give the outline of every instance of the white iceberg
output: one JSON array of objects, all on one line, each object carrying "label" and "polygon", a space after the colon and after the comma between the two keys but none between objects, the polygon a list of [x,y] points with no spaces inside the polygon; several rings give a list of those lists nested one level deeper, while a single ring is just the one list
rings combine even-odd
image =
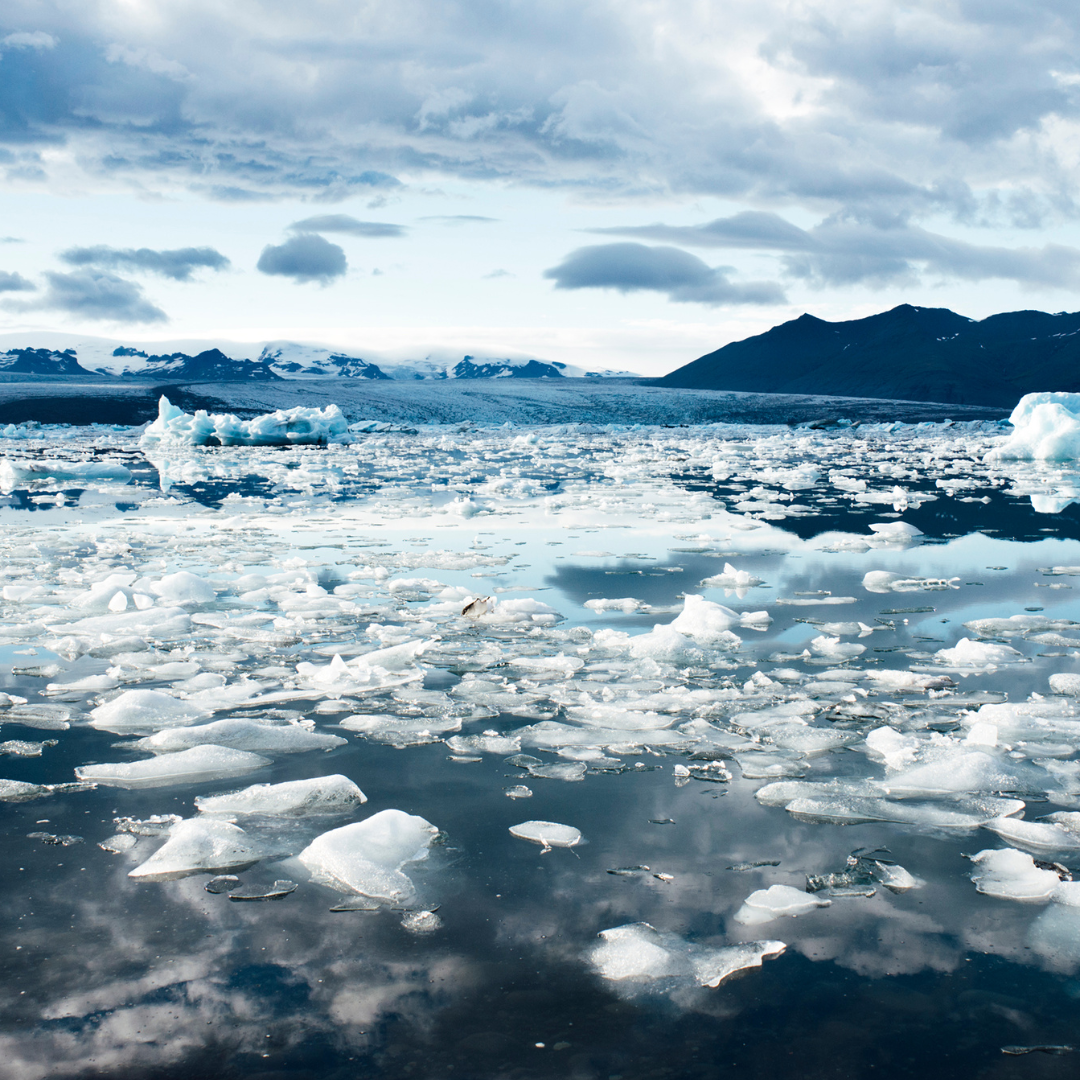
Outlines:
[{"label": "white iceberg", "polygon": [[237,718],[227,718],[199,726],[166,729],[133,743],[134,748],[161,754],[185,750],[195,746],[210,744],[263,753],[294,753],[315,750],[329,750],[348,742],[340,736],[316,732],[301,723],[262,723],[252,720]]},{"label": "white iceberg", "polygon": [[1008,419],[1015,429],[986,455],[986,461],[1023,460],[1043,460],[1056,461],[1073,460],[1080,457],[1080,394],[1064,392],[1041,392],[1024,395]]},{"label": "white iceberg", "polygon": [[735,972],[761,966],[763,959],[781,954],[786,948],[785,943],[774,941],[747,942],[728,947],[710,948],[687,942],[673,934],[659,932],[648,923],[633,923],[599,932],[600,942],[590,950],[588,958],[592,967],[602,977],[609,980],[648,983],[659,979],[696,983],[713,989]]},{"label": "white iceberg", "polygon": [[117,734],[138,734],[157,731],[163,728],[188,725],[208,715],[208,711],[200,705],[159,691],[144,689],[124,691],[115,698],[91,711],[91,726]]},{"label": "white iceberg", "polygon": [[323,444],[348,433],[348,422],[337,405],[329,405],[324,408],[301,407],[279,410],[245,421],[231,414],[211,414],[202,409],[188,415],[163,396],[159,400],[159,417],[147,427],[140,439],[140,446],[145,449],[161,446],[202,446],[212,444],[227,446],[268,446],[310,444]]},{"label": "white iceberg", "polygon": [[367,797],[352,780],[340,774],[274,784],[257,784],[236,792],[212,796],[195,797],[195,806],[201,813],[239,815],[277,815],[346,813],[367,801]]},{"label": "white iceberg", "polygon": [[202,871],[218,871],[235,869],[249,865],[261,858],[264,852],[243,830],[232,824],[211,819],[186,819],[170,827],[167,841],[146,861],[129,873],[129,877],[147,880],[167,880]]},{"label": "white iceberg", "polygon": [[423,818],[388,808],[361,822],[351,824],[323,833],[300,853],[299,860],[311,872],[313,880],[342,892],[349,892],[387,903],[405,903],[415,895],[415,885],[401,869],[405,864],[426,858],[430,844],[439,830]]},{"label": "white iceberg", "polygon": [[237,775],[271,764],[270,760],[257,754],[215,745],[203,745],[176,753],[163,755],[135,762],[96,764],[77,767],[74,772],[79,780],[123,788],[134,788],[203,781]]},{"label": "white iceberg", "polygon": [[582,843],[582,834],[577,828],[549,821],[530,820],[508,828],[511,835],[541,845],[545,853],[555,847],[568,848]]},{"label": "white iceberg", "polygon": [[768,922],[782,916],[796,917],[821,907],[830,906],[831,901],[787,885],[773,885],[767,889],[756,891],[749,896],[733,917],[734,921],[747,925],[754,925]]},{"label": "white iceberg", "polygon": [[1031,855],[1011,848],[992,850],[984,850],[971,857],[978,869],[971,878],[979,892],[994,897],[1025,902],[1041,902],[1049,900],[1062,882],[1056,871],[1037,868]]}]

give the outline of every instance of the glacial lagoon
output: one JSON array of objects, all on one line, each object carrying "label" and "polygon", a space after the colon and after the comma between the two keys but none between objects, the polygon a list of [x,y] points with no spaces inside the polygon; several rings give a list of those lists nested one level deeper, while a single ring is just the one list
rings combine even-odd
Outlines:
[{"label": "glacial lagoon", "polygon": [[990,423],[802,427],[370,426],[323,447],[142,445],[133,429],[8,427],[0,446],[0,804],[6,846],[0,1075],[15,1077],[582,1077],[1074,1076],[1080,1055],[1080,741],[1080,471],[1073,465],[995,459],[1008,428]]}]

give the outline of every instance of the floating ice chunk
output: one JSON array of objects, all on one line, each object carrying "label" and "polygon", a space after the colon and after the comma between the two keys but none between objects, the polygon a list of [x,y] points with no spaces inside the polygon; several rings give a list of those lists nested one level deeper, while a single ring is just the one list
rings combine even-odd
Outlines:
[{"label": "floating ice chunk", "polygon": [[1075,697],[1080,697],[1080,675],[1073,673],[1055,673],[1050,676],[1049,683],[1051,690],[1055,693]]},{"label": "floating ice chunk", "polygon": [[[564,618],[555,609],[546,604],[531,598],[522,598],[514,600],[499,600],[487,611],[471,617],[477,618],[485,624],[528,624],[540,626],[553,625]],[[482,598],[488,600],[492,598]]]},{"label": "floating ice chunk", "polygon": [[525,785],[515,785],[504,790],[504,794],[508,797],[515,800],[523,798],[529,798],[533,796],[532,790]]},{"label": "floating ice chunk", "polygon": [[208,711],[193,703],[156,690],[138,689],[125,691],[115,698],[91,711],[91,726],[117,734],[137,734],[157,731],[164,728],[188,725],[207,716]]},{"label": "floating ice chunk", "polygon": [[879,727],[868,733],[865,740],[869,756],[884,763],[888,769],[897,770],[915,760],[919,742],[916,738],[904,735],[890,727]]},{"label": "floating ice chunk", "polygon": [[982,827],[994,832],[1010,843],[1027,850],[1039,853],[1080,850],[1080,836],[1058,824],[1050,824],[1009,817],[991,819],[983,823]]},{"label": "floating ice chunk", "polygon": [[510,835],[541,845],[544,853],[555,847],[565,848],[576,846],[582,842],[582,834],[577,828],[553,822],[531,820],[509,827]]},{"label": "floating ice chunk", "polygon": [[368,693],[403,685],[423,678],[423,671],[414,660],[433,644],[431,640],[414,639],[386,648],[372,651],[347,662],[339,655],[335,655],[329,665],[318,665],[308,662],[297,663],[296,671],[305,684],[336,695]]},{"label": "floating ice chunk", "polygon": [[[677,631],[673,625],[657,625],[651,632],[631,637],[626,643],[628,651],[632,657],[682,665],[700,664],[706,660],[706,654],[694,644],[694,640]],[[715,639],[710,643],[734,649],[741,645],[741,639],[729,631],[722,631],[727,639]],[[614,643],[613,639],[603,638],[599,633],[594,640],[604,646]]]},{"label": "floating ice chunk", "polygon": [[462,736],[454,736],[446,741],[449,748],[456,754],[464,754],[487,753],[508,755],[520,752],[521,748],[520,738],[513,736],[502,736],[495,732],[486,732],[480,735]]},{"label": "floating ice chunk", "polygon": [[195,806],[201,812],[215,814],[246,815],[250,814],[265,815],[326,814],[347,813],[368,800],[366,796],[352,780],[340,774],[274,784],[258,784],[230,794],[196,797]]},{"label": "floating ice chunk", "polygon": [[635,923],[604,930],[598,935],[601,941],[589,951],[589,963],[601,977],[613,981],[651,982],[655,980],[677,980],[714,988],[735,972],[761,966],[763,959],[781,954],[786,948],[785,943],[773,941],[748,942],[733,946],[713,949],[689,943],[673,934],[662,934],[646,923]]},{"label": "floating ice chunk", "polygon": [[995,670],[1000,665],[1020,662],[1025,659],[1022,653],[1010,646],[966,638],[962,638],[954,647],[938,650],[934,655],[935,662],[954,669],[963,674],[976,671],[987,672]]},{"label": "floating ice chunk", "polygon": [[105,480],[126,483],[131,479],[131,471],[119,463],[101,462],[78,462],[55,459],[13,460],[0,458],[0,491],[7,493],[19,485],[37,481],[54,480],[74,480],[84,482]]},{"label": "floating ice chunk", "polygon": [[609,599],[599,598],[586,601],[584,605],[586,608],[599,613],[607,611],[617,610],[627,614],[635,613],[645,607],[642,601],[631,597],[616,599]]},{"label": "floating ice chunk", "polygon": [[922,531],[907,522],[899,521],[872,523],[869,528],[881,539],[891,543],[907,543],[914,537],[923,535]]},{"label": "floating ice chunk", "polygon": [[540,656],[516,657],[511,662],[514,667],[538,674],[551,673],[569,676],[578,671],[584,666],[584,661],[576,657],[569,657],[560,653],[554,656]]},{"label": "floating ice chunk", "polygon": [[414,933],[428,933],[433,932],[441,928],[443,924],[441,919],[435,911],[429,910],[407,912],[401,920],[401,926],[408,931]]},{"label": "floating ice chunk", "polygon": [[155,595],[171,602],[180,604],[189,603],[199,604],[213,602],[217,596],[210,582],[187,571],[178,571],[161,579],[150,586],[150,591]]},{"label": "floating ice chunk", "polygon": [[866,646],[851,642],[843,642],[837,637],[823,635],[813,639],[810,643],[811,650],[817,655],[842,662],[860,655],[866,651]]},{"label": "floating ice chunk", "polygon": [[188,819],[173,825],[166,841],[148,860],[131,871],[128,876],[137,879],[164,881],[203,871],[216,871],[237,869],[257,861],[266,853],[243,830],[232,824],[211,819]]},{"label": "floating ice chunk", "polygon": [[984,850],[973,856],[972,861],[978,868],[971,878],[979,892],[998,898],[1029,902],[1041,902],[1049,900],[1062,881],[1054,870],[1039,869],[1031,855],[1011,848],[992,850]]},{"label": "floating ice chunk", "polygon": [[311,872],[313,880],[343,892],[349,892],[387,903],[405,903],[415,895],[415,885],[401,869],[405,864],[425,859],[430,845],[438,832],[437,828],[423,818],[388,808],[360,822],[343,826],[320,835],[300,853],[299,860]]},{"label": "floating ice chunk", "polygon": [[745,591],[762,584],[762,579],[753,575],[746,571],[735,568],[731,563],[725,563],[722,574],[712,576],[702,581],[702,587],[711,588],[722,588],[728,591],[735,591],[742,595]]},{"label": "floating ice chunk", "polygon": [[270,760],[257,754],[215,745],[202,745],[186,750],[135,762],[100,764],[77,767],[74,772],[79,780],[126,788],[136,788],[181,783],[191,783],[241,774],[271,764]]},{"label": "floating ice chunk", "polygon": [[868,591],[876,593],[943,590],[952,588],[958,590],[959,577],[948,579],[911,577],[886,571],[870,571],[864,575],[863,585]]},{"label": "floating ice chunk", "polygon": [[348,742],[340,736],[316,732],[299,723],[269,724],[238,718],[228,718],[203,725],[162,730],[133,744],[133,748],[159,754],[179,751],[205,744],[211,744],[262,753],[293,753],[314,750],[329,750]]},{"label": "floating ice chunk", "polygon": [[303,407],[275,411],[244,422],[231,414],[210,414],[200,409],[193,415],[185,413],[162,396],[159,401],[159,417],[146,428],[140,439],[140,446],[146,450],[162,446],[201,446],[213,442],[222,445],[270,446],[326,443],[347,433],[348,423],[336,404],[322,409]]},{"label": "floating ice chunk", "polygon": [[133,848],[138,842],[138,838],[130,833],[119,833],[99,843],[98,847],[107,852],[117,854],[125,853]]},{"label": "floating ice chunk", "polygon": [[1043,791],[1048,785],[1037,769],[1021,764],[1007,764],[982,751],[963,749],[943,751],[932,760],[914,766],[889,777],[880,784],[883,791],[890,795],[902,798],[945,795],[956,793],[990,793],[1008,791]]},{"label": "floating ice chunk", "polygon": [[726,644],[731,627],[739,622],[739,615],[734,611],[722,605],[709,601],[698,595],[689,594],[685,596],[683,610],[670,625],[672,629],[703,644]]},{"label": "floating ice chunk", "polygon": [[1073,460],[1080,456],[1080,395],[1066,392],[1042,392],[1026,394],[1022,397],[1010,416],[1009,421],[1013,426],[1013,432],[997,444],[985,457],[986,462],[1009,460],[1049,460],[1056,461]]},{"label": "floating ice chunk", "polygon": [[271,886],[263,886],[252,884],[242,886],[235,890],[228,892],[228,899],[233,902],[249,902],[270,901],[282,899],[295,891],[298,887],[297,883],[287,879],[276,879]]},{"label": "floating ice chunk", "polygon": [[782,916],[796,917],[820,907],[827,907],[832,903],[829,899],[823,899],[788,885],[773,885],[767,889],[756,891],[750,895],[733,917],[735,921],[745,925],[754,925],[766,923]]}]

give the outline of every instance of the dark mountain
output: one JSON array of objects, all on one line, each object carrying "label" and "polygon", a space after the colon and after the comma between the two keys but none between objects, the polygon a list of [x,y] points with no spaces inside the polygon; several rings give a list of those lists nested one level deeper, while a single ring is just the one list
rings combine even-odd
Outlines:
[{"label": "dark mountain", "polygon": [[0,354],[0,373],[9,374],[44,375],[87,378],[93,380],[99,379],[99,375],[81,367],[78,363],[75,351],[71,349],[59,351],[45,349],[24,348],[10,350]]},{"label": "dark mountain", "polygon": [[323,360],[316,359],[305,362],[295,359],[289,359],[282,348],[272,349],[268,346],[262,350],[258,361],[267,363],[276,372],[297,376],[333,376],[379,380],[391,380],[390,376],[380,369],[376,364],[344,354],[329,354]]},{"label": "dark mountain", "polygon": [[533,359],[523,362],[497,360],[477,363],[472,356],[467,355],[451,369],[450,377],[461,379],[500,378],[563,378],[563,372],[559,369],[566,365],[543,362]]},{"label": "dark mountain", "polygon": [[146,365],[136,370],[125,372],[122,377],[126,379],[142,379],[188,381],[277,381],[281,379],[265,361],[234,360],[216,348],[202,352],[195,356],[178,352],[166,355],[147,355],[134,350],[114,351],[113,355],[140,356],[146,358]]},{"label": "dark mountain", "polygon": [[946,309],[918,308],[906,304],[868,318],[830,323],[806,314],[757,336],[730,344],[696,360],[658,380],[659,385],[721,390],[899,399],[1012,408],[1023,394],[1039,390],[1080,392],[1080,313],[1009,312],[974,321]]}]

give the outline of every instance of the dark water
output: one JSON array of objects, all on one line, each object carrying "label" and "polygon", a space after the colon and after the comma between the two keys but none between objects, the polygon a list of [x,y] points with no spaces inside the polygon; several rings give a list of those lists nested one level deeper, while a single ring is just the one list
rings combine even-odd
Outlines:
[{"label": "dark water", "polygon": [[[457,762],[442,741],[400,749],[333,726],[351,711],[378,713],[385,703],[375,698],[337,713],[309,712],[320,728],[350,739],[334,751],[286,756],[240,779],[135,790],[108,787],[0,805],[7,870],[1,877],[0,1075],[13,1077],[476,1078],[920,1077],[1052,1078],[1080,1075],[1080,1052],[1004,1054],[1001,1047],[1080,1045],[1080,954],[1049,955],[1032,928],[1047,909],[978,894],[965,853],[1005,845],[987,831],[949,833],[888,823],[811,824],[753,799],[764,781],[744,778],[732,760],[730,783],[673,782],[672,766],[689,755],[640,750],[622,754],[622,771],[591,769],[580,783],[531,778],[496,754]],[[1038,514],[1027,495],[988,484],[907,509],[901,517],[926,535],[912,546],[861,554],[816,551],[808,545],[678,552],[674,539],[624,533],[553,540],[542,524],[501,546],[500,521],[476,519],[430,546],[466,550],[475,530],[493,528],[491,549],[526,561],[474,582],[467,570],[401,570],[479,589],[525,582],[568,618],[561,628],[610,626],[636,634],[672,620],[684,596],[730,560],[765,581],[737,599],[709,589],[704,595],[747,611],[767,607],[775,621],[763,634],[745,628],[738,659],[673,670],[661,679],[687,690],[742,684],[755,670],[823,676],[827,665],[799,654],[827,621],[860,621],[876,628],[858,665],[917,669],[964,634],[964,621],[1027,611],[1080,621],[1072,577],[1047,574],[1049,567],[1080,563],[1080,507]],[[410,867],[420,906],[436,910],[443,925],[429,934],[408,931],[401,910],[331,912],[337,894],[307,881],[278,902],[236,903],[205,891],[206,873],[157,884],[126,876],[158,843],[147,837],[130,857],[100,850],[117,816],[192,815],[194,796],[334,772],[355,779],[370,800],[357,816],[392,807],[434,822],[443,835],[429,858]],[[722,945],[764,936],[785,941],[787,952],[708,990],[658,979],[645,986],[602,979],[586,956],[600,930],[642,921],[696,944]],[[882,847],[926,884],[908,893],[836,898],[828,909],[743,929],[732,917],[752,891],[843,868],[849,853]],[[142,756],[77,719],[66,732],[3,723],[3,739],[59,740],[39,757],[0,757],[0,775],[33,783],[61,783],[80,765]],[[309,484],[312,458],[294,456],[248,476],[211,468],[161,486],[195,512],[225,513],[229,497],[287,500]],[[1025,663],[954,679],[960,692],[991,690],[1017,701],[1045,691],[1050,673],[1080,671],[1077,649],[1010,637]],[[427,687],[453,689],[486,644],[545,655],[570,651],[573,639],[511,629],[442,629],[464,660],[428,660]],[[833,531],[866,534],[868,521],[895,520],[888,505],[829,504],[836,492],[824,485],[794,494],[815,513],[781,519],[774,528],[800,541]],[[355,639],[370,618],[350,630],[314,631],[298,643],[246,648],[238,674],[294,664],[321,642]],[[318,491],[294,518],[375,496],[389,480],[372,461],[361,461],[345,486]],[[546,853],[509,835],[508,827],[529,818],[580,827],[587,843]],[[956,588],[883,595],[862,588],[866,570],[892,568],[956,581]],[[803,759],[808,780],[870,774],[863,754],[843,747]],[[730,502],[741,492],[698,471],[666,472],[678,490]],[[117,497],[112,514],[137,523],[152,473],[132,452],[131,502]],[[500,716],[467,721],[461,733],[514,732],[537,718],[504,708]],[[29,488],[8,495],[8,525],[46,518]],[[4,674],[0,690],[55,704],[37,675]],[[589,599],[632,596],[651,607],[636,614],[596,614],[581,606]],[[305,819],[281,827],[292,852],[338,821]],[[265,860],[239,875],[253,885],[296,874],[296,862]],[[821,590],[855,599],[850,605],[784,606],[775,601]],[[286,529],[264,568],[281,568],[305,538]],[[553,494],[589,469],[553,477],[538,468],[525,476]],[[645,549],[648,559],[574,555],[593,546]],[[1028,795],[1028,818],[1074,806]],[[398,622],[422,619],[426,600],[400,602]],[[476,467],[457,487],[479,493],[489,472]],[[84,838],[68,847],[27,837],[33,831]],[[942,708],[938,731],[959,731],[958,711]],[[418,468],[404,484],[439,500]],[[30,660],[5,646],[0,672]],[[835,730],[866,733],[865,721],[832,720]],[[535,794],[511,801],[503,789],[524,782]],[[67,664],[42,644],[32,662]],[[89,488],[58,485],[70,505]],[[732,864],[764,860],[779,864],[734,872]],[[609,870],[647,865],[633,876]],[[564,760],[528,747],[546,763]]]}]

